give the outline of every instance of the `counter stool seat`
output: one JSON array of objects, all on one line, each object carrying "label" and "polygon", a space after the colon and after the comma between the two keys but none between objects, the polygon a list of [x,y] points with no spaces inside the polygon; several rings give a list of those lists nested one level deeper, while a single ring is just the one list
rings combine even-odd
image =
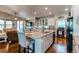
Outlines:
[{"label": "counter stool seat", "polygon": [[35,50],[35,40],[31,38],[29,38],[27,39],[29,43],[29,48],[30,46],[31,44],[32,46],[32,47],[28,49],[30,49],[34,54]]},{"label": "counter stool seat", "polygon": [[[33,54],[35,51],[34,52],[35,45],[35,41],[32,39],[24,35],[26,34],[23,32],[18,32],[19,45],[19,53],[20,51],[20,46],[24,48],[24,54],[25,52],[29,53],[30,50]],[[33,48],[30,48],[30,46],[31,44]]]}]

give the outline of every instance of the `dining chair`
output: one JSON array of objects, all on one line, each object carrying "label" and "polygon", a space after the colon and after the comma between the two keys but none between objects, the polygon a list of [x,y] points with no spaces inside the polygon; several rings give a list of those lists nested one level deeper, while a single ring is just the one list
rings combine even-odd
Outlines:
[{"label": "dining chair", "polygon": [[[19,45],[19,51],[19,53],[21,49],[20,48],[23,47],[24,49],[24,54],[25,52],[29,53],[29,51],[32,51],[32,53],[36,52],[34,51],[35,47],[35,43],[34,40],[28,37],[27,38],[24,32],[18,32]],[[30,45],[34,46],[32,47],[34,48],[30,48]]]},{"label": "dining chair", "polygon": [[[14,51],[18,52],[18,48],[17,50],[18,44],[18,36],[17,31],[12,31],[14,30],[10,31],[6,31],[7,38],[7,42],[8,52],[16,52]],[[14,49],[13,50],[13,48],[14,48]]]},{"label": "dining chair", "polygon": [[8,31],[6,32],[7,36],[7,42],[11,41],[14,42],[18,42],[18,38],[17,31]]}]

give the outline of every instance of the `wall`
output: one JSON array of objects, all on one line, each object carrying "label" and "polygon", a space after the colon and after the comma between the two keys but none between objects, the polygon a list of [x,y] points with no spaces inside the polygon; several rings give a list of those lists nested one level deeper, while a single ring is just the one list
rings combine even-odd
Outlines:
[{"label": "wall", "polygon": [[79,6],[77,5],[73,6],[72,5],[72,9],[73,21],[74,25],[73,23],[73,52],[75,52],[79,53]]},{"label": "wall", "polygon": [[72,7],[73,9],[73,14],[74,20],[73,19],[74,22],[74,26],[73,24],[74,29],[73,27],[74,31],[74,35],[78,35],[79,37],[79,6],[74,6]]}]

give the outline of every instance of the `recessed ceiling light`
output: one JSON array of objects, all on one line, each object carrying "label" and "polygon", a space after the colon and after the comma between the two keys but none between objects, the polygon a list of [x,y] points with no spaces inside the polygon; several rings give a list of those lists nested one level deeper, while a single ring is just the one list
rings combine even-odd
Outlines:
[{"label": "recessed ceiling light", "polygon": [[68,11],[68,8],[65,8],[65,11]]},{"label": "recessed ceiling light", "polygon": [[53,14],[51,13],[53,12],[49,12],[49,15]]},{"label": "recessed ceiling light", "polygon": [[34,15],[38,14],[36,13],[38,12],[34,11]]},{"label": "recessed ceiling light", "polygon": [[45,10],[48,10],[48,7],[45,7]]}]

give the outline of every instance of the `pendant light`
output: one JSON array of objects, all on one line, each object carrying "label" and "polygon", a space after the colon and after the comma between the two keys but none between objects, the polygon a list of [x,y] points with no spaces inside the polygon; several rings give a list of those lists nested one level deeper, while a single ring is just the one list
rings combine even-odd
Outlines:
[{"label": "pendant light", "polygon": [[14,16],[14,20],[15,20],[19,19],[17,17],[17,13],[15,11]]}]

